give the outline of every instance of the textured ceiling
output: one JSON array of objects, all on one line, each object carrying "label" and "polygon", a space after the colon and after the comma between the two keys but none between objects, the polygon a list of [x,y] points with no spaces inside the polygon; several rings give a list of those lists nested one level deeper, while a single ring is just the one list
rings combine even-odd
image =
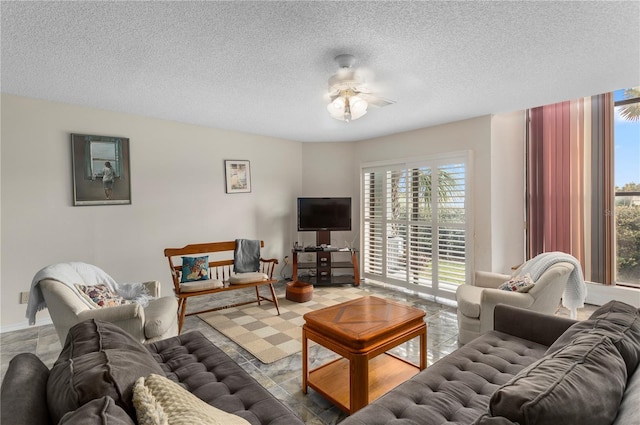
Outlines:
[{"label": "textured ceiling", "polygon": [[[494,113],[507,112],[603,92],[640,85],[640,1],[451,2],[343,2],[329,1],[301,2],[1,2],[1,90],[7,93],[300,141],[354,141]],[[338,69],[333,57],[342,53],[353,54],[379,94],[398,102],[384,108],[371,108],[365,117],[347,124],[330,118],[326,110],[327,79]]]}]

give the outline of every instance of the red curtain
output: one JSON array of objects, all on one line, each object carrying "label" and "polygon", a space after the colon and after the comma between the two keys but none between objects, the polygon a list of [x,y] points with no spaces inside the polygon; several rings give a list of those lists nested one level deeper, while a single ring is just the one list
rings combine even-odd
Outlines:
[{"label": "red curtain", "polygon": [[529,259],[542,252],[559,251],[571,254],[583,264],[585,279],[605,283],[612,283],[613,269],[612,235],[613,223],[610,212],[613,208],[612,124],[613,102],[611,93],[590,98],[581,99],[530,109],[529,114],[527,157],[527,254]]}]

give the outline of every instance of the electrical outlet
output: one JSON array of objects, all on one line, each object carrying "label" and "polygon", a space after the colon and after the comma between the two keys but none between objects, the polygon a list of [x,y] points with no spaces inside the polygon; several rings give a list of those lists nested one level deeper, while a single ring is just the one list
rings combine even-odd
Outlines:
[{"label": "electrical outlet", "polygon": [[29,299],[30,292],[20,292],[20,304],[27,304]]}]

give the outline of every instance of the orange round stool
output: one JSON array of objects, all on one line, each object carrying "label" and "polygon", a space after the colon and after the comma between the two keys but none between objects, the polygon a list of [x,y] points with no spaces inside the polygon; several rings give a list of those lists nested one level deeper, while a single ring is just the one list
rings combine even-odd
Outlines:
[{"label": "orange round stool", "polygon": [[286,299],[296,302],[302,303],[311,300],[313,295],[313,285],[309,283],[303,282],[294,281],[287,284],[286,293]]}]

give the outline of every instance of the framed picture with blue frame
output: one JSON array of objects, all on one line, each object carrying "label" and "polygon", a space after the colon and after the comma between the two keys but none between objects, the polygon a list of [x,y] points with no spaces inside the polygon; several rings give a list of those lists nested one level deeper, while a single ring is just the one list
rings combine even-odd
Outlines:
[{"label": "framed picture with blue frame", "polygon": [[108,205],[116,205],[131,204],[130,153],[129,139],[124,137],[79,134],[71,133],[73,206]]}]

